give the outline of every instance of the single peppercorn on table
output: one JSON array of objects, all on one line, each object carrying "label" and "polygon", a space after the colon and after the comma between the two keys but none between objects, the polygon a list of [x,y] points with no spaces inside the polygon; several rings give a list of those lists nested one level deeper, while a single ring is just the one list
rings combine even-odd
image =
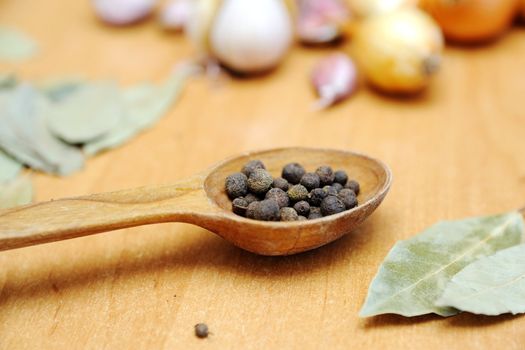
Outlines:
[{"label": "single peppercorn on table", "polygon": [[[325,49],[295,47],[281,67],[271,74],[249,79],[230,79],[218,85],[199,77],[190,83],[176,106],[158,124],[122,147],[90,159],[82,172],[63,178],[34,174],[37,201],[171,182],[186,177],[222,159],[249,150],[288,146],[303,146],[357,150],[382,160],[394,170],[394,184],[383,205],[357,230],[328,246],[303,254],[286,257],[262,257],[240,250],[205,230],[185,224],[167,224],[148,226],[0,253],[0,349],[204,349],[500,349],[521,349],[525,341],[525,316],[484,317],[465,313],[449,319],[431,315],[413,318],[390,315],[359,320],[358,313],[377,268],[395,242],[411,236],[439,220],[502,212],[523,206],[525,199],[525,120],[523,92],[525,77],[525,29],[517,28],[496,43],[473,48],[447,47],[442,70],[426,92],[413,98],[385,97],[363,86],[356,95],[343,104],[321,113],[310,110],[315,97],[307,84],[308,73],[318,59],[329,52]],[[21,29],[40,43],[40,55],[21,64],[0,63],[0,71],[14,71],[23,79],[39,81],[49,78],[76,75],[99,79],[113,78],[125,84],[151,79],[162,81],[175,63],[190,56],[191,49],[184,37],[161,32],[154,20],[128,28],[106,28],[94,18],[89,1],[10,0],[0,2],[0,24]],[[194,325],[205,322],[211,334],[205,339],[196,338]],[[339,48],[349,52],[350,40]]]}]

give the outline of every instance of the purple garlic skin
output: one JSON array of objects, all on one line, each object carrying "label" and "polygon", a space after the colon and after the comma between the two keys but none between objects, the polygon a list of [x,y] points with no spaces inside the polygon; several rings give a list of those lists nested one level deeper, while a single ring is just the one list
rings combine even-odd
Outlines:
[{"label": "purple garlic skin", "polygon": [[101,20],[109,24],[119,26],[128,25],[140,21],[150,15],[157,0],[91,0],[96,13]]},{"label": "purple garlic skin", "polygon": [[194,4],[194,1],[190,0],[171,0],[164,6],[161,12],[159,20],[161,24],[164,28],[168,30],[179,31],[183,30],[191,15]]},{"label": "purple garlic skin", "polygon": [[316,103],[316,109],[324,109],[350,96],[356,90],[358,79],[357,69],[352,59],[345,54],[341,53],[335,53],[321,59],[313,69],[311,77],[311,81],[320,99]]},{"label": "purple garlic skin", "polygon": [[340,37],[342,33],[342,28],[350,19],[350,13],[345,3],[340,0],[296,0],[297,4],[298,12],[296,27],[298,36],[301,41],[308,44],[319,44],[332,42]]}]

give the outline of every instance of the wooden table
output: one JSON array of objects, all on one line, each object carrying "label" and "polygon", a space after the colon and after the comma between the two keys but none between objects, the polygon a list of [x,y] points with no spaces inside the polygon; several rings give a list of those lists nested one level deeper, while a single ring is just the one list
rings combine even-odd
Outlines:
[{"label": "wooden table", "polygon": [[[228,156],[247,150],[296,145],[357,150],[384,160],[394,171],[394,186],[384,203],[360,229],[329,245],[311,252],[289,257],[263,257],[244,252],[203,229],[183,224],[167,224],[123,230],[84,238],[0,253],[0,349],[69,349],[231,349],[391,349],[522,349],[525,343],[525,317],[515,316],[487,317],[464,314],[448,319],[432,315],[412,318],[389,315],[359,320],[358,315],[370,282],[383,258],[397,240],[408,238],[438,220],[502,212],[524,205],[525,199],[525,31],[519,27],[502,40],[484,47],[447,48],[442,71],[424,95],[402,99],[383,96],[363,86],[350,101],[323,113],[311,112],[312,95],[307,74],[316,60],[331,50],[296,48],[274,74],[251,79],[233,79],[218,87],[203,78],[192,80],[177,105],[160,123],[123,147],[88,160],[85,170],[64,179],[38,174],[34,176],[38,200],[170,182],[192,174]],[[190,56],[191,48],[182,36],[163,34],[154,21],[126,29],[108,28],[95,21],[88,1],[1,0],[0,22],[23,30],[40,42],[41,54],[26,63],[0,66],[15,71],[26,80],[81,74],[89,78],[113,78],[125,84],[165,78],[174,63]],[[194,336],[193,325],[205,321],[213,334],[205,341]]]}]

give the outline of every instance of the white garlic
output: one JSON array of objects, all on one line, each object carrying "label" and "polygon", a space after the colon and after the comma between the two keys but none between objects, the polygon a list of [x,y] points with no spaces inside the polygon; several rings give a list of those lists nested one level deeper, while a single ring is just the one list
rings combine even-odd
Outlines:
[{"label": "white garlic", "polygon": [[384,13],[398,9],[408,7],[412,7],[417,6],[418,0],[350,0],[350,6],[352,11],[357,17],[362,18]]},{"label": "white garlic", "polygon": [[125,25],[134,23],[146,17],[151,13],[156,1],[157,0],[92,0],[92,3],[97,14],[104,22],[115,25]]},{"label": "white garlic", "polygon": [[161,24],[164,28],[169,30],[180,31],[184,28],[190,17],[192,10],[192,6],[194,5],[194,1],[190,0],[172,0],[165,4],[161,11],[159,19]]},{"label": "white garlic", "polygon": [[431,77],[439,68],[443,46],[443,35],[438,25],[424,12],[416,8],[408,8],[390,12],[365,19],[357,29],[354,39],[354,50],[359,63],[370,83],[387,92],[400,93],[410,93],[419,91],[427,85]]},{"label": "white garlic", "polygon": [[314,68],[312,72],[311,79],[313,85],[320,99],[316,102],[316,109],[323,109],[350,96],[356,90],[358,78],[356,66],[350,57],[342,53],[335,53],[321,59]]},{"label": "white garlic", "polygon": [[282,0],[224,0],[215,17],[209,33],[209,42],[211,53],[225,65],[234,70],[245,73],[263,71],[272,68],[278,64],[287,52],[292,41],[292,27],[290,17]]},{"label": "white garlic", "polygon": [[189,14],[189,17],[184,28],[184,32],[195,47],[199,56],[209,56],[209,35],[211,27],[217,12],[222,3],[222,0],[194,0],[194,3]]},{"label": "white garlic", "polygon": [[350,20],[350,13],[345,3],[340,0],[297,0],[298,10],[296,25],[297,35],[302,42],[310,44],[327,43],[338,39],[344,32]]}]

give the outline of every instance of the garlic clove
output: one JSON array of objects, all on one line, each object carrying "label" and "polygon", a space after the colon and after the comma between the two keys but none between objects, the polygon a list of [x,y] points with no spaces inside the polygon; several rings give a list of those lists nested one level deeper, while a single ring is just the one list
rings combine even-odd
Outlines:
[{"label": "garlic clove", "polygon": [[193,5],[190,10],[188,19],[184,27],[184,31],[189,40],[192,42],[200,59],[207,59],[210,54],[209,37],[211,28],[219,9],[222,6],[223,0],[194,0]]},{"label": "garlic clove", "polygon": [[159,20],[163,28],[169,30],[178,31],[182,31],[186,25],[190,17],[192,10],[192,6],[194,5],[194,1],[190,0],[172,0],[165,4],[160,13]]},{"label": "garlic clove", "polygon": [[298,12],[296,26],[297,34],[300,40],[305,43],[312,44],[327,43],[335,40],[342,36],[346,26],[350,20],[350,12],[344,3],[339,0],[297,0]]},{"label": "garlic clove", "polygon": [[104,22],[114,25],[128,25],[140,21],[150,15],[157,0],[92,0],[95,12]]},{"label": "garlic clove", "polygon": [[212,54],[223,64],[235,71],[246,73],[265,71],[274,67],[281,61],[288,50],[292,41],[292,24],[286,7],[282,0],[258,0],[254,1],[238,0],[224,0],[213,22],[209,36],[209,41]]},{"label": "garlic clove", "polygon": [[343,53],[335,53],[321,59],[313,69],[311,77],[311,81],[319,97],[315,105],[315,109],[324,109],[350,96],[356,89],[358,81],[357,69],[352,59]]},{"label": "garlic clove", "polygon": [[370,83],[381,90],[392,93],[412,93],[420,91],[427,86],[431,78],[439,68],[444,39],[441,30],[431,17],[417,8],[406,8],[367,18],[359,26],[354,37],[354,50],[360,66]]}]

